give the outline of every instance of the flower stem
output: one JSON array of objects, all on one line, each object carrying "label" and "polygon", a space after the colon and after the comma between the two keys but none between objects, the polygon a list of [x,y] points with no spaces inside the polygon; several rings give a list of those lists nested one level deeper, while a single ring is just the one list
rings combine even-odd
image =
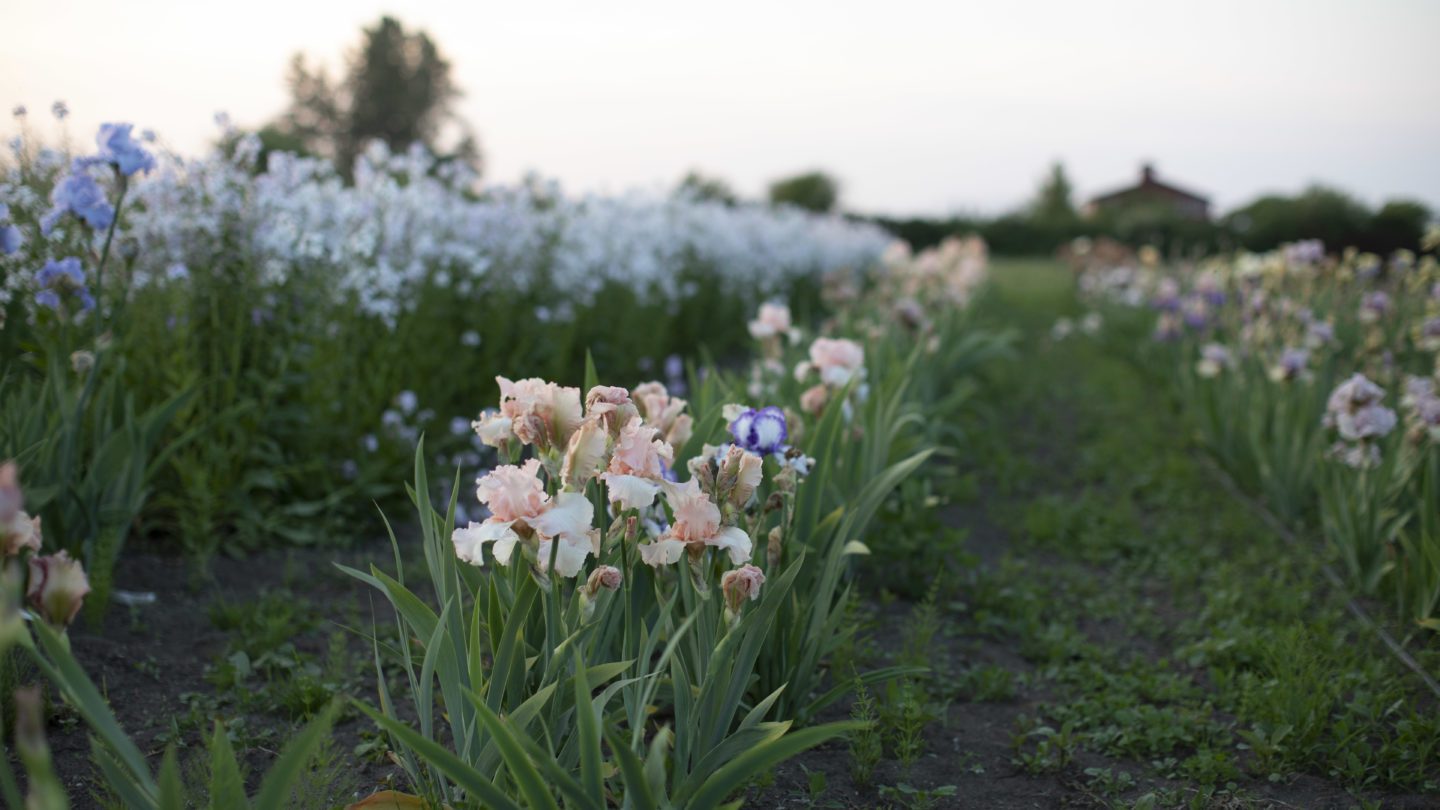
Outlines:
[{"label": "flower stem", "polygon": [[128,189],[128,178],[122,174],[116,169],[119,180],[119,193],[116,201],[114,214],[110,223],[102,250],[96,274],[96,287],[95,292],[97,316],[96,320],[103,328],[103,274],[117,227],[124,199]]}]

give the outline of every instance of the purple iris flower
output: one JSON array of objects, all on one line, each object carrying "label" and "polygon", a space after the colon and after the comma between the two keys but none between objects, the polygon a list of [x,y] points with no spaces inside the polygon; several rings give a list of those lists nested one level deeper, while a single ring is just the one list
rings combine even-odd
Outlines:
[{"label": "purple iris flower", "polygon": [[1390,299],[1387,293],[1383,291],[1377,291],[1365,296],[1363,300],[1362,307],[1371,311],[1378,315],[1383,315],[1390,309]]},{"label": "purple iris flower", "polygon": [[148,172],[156,167],[156,162],[153,156],[136,142],[131,134],[134,125],[127,123],[106,123],[101,125],[96,140],[100,150],[97,156],[102,161],[116,166],[120,173],[127,177],[141,171]]},{"label": "purple iris flower", "polygon": [[87,311],[95,307],[95,300],[86,288],[84,272],[79,259],[74,256],[59,260],[50,260],[37,272],[36,281],[41,288],[37,293],[35,299],[37,304],[58,310],[62,302],[62,295],[74,294],[80,299],[82,311]]},{"label": "purple iris flower", "polygon": [[762,456],[783,451],[788,434],[784,411],[774,405],[757,410],[751,408],[740,414],[728,427],[738,446]]},{"label": "purple iris flower", "polygon": [[59,181],[51,192],[51,200],[54,206],[41,220],[41,232],[47,236],[58,221],[67,213],[73,213],[93,229],[100,230],[110,226],[115,213],[98,182],[83,171],[84,165],[78,160],[72,164],[72,172]]}]

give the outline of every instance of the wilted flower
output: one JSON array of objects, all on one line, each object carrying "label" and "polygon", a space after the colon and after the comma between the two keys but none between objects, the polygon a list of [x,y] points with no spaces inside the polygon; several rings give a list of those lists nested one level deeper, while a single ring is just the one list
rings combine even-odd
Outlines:
[{"label": "wilted flower", "polygon": [[61,628],[69,625],[81,608],[85,595],[89,593],[90,587],[80,562],[70,558],[66,551],[62,550],[54,554],[43,556],[32,556],[29,561],[29,586],[27,597],[45,621],[54,627]]},{"label": "wilted flower", "polygon": [[759,409],[747,409],[741,413],[729,424],[728,429],[738,446],[762,456],[782,452],[788,437],[785,415],[782,409],[774,405]]},{"label": "wilted flower", "polygon": [[92,352],[85,350],[77,350],[70,355],[70,360],[72,368],[77,374],[84,374],[93,369],[95,362],[95,357]]}]

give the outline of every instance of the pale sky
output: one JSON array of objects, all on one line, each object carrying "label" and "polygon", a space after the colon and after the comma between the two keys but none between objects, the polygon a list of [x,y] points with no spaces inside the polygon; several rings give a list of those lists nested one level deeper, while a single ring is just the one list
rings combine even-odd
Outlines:
[{"label": "pale sky", "polygon": [[[361,28],[392,12],[410,29],[426,29],[452,63],[454,81],[466,92],[459,109],[479,133],[491,181],[511,182],[532,168],[574,191],[670,186],[691,167],[726,179],[744,194],[758,197],[771,179],[816,167],[840,177],[848,210],[894,214],[997,213],[1029,199],[1051,161],[1062,160],[1082,199],[1132,182],[1143,159],[1155,162],[1161,178],[1209,196],[1223,210],[1268,191],[1295,192],[1314,180],[1337,185],[1374,205],[1386,197],[1414,197],[1440,209],[1440,0],[1268,0],[1044,2],[818,2],[474,2],[339,0],[253,0],[245,5],[161,0],[1,0],[4,45],[0,55],[0,111],[24,103],[40,133],[51,133],[50,102],[65,99],[73,140],[88,144],[101,121],[127,121],[153,129],[184,154],[199,154],[215,138],[214,112],[225,110],[242,126],[259,127],[286,106],[285,69],[296,50],[335,67],[359,43]],[[16,131],[14,119],[0,113],[0,135]]]}]

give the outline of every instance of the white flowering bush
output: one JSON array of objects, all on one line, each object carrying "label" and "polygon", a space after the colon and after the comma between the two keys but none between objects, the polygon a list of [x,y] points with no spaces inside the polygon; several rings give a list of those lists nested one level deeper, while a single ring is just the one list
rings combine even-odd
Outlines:
[{"label": "white flowering bush", "polygon": [[[442,440],[444,425],[467,414],[496,373],[577,380],[589,355],[600,367],[625,377],[668,375],[703,348],[720,357],[733,356],[748,344],[743,317],[773,296],[816,300],[822,276],[856,274],[877,263],[889,239],[873,226],[796,211],[638,192],[612,196],[566,194],[555,184],[534,178],[512,186],[483,186],[465,169],[416,149],[394,155],[378,144],[359,156],[349,183],[326,161],[279,152],[262,155],[257,137],[240,135],[222,121],[224,147],[198,159],[167,153],[123,124],[103,132],[96,155],[61,153],[22,134],[0,164],[0,351],[38,377],[49,360],[24,348],[44,338],[61,358],[113,339],[126,360],[102,369],[144,409],[185,395],[160,441],[187,437],[153,473],[158,483],[140,524],[157,540],[205,556],[223,548],[244,550],[275,542],[314,543],[338,535],[348,505],[398,497],[390,472],[427,430],[436,456],[478,468],[482,449],[458,434]],[[423,402],[400,422],[390,416],[402,390]]]}]

